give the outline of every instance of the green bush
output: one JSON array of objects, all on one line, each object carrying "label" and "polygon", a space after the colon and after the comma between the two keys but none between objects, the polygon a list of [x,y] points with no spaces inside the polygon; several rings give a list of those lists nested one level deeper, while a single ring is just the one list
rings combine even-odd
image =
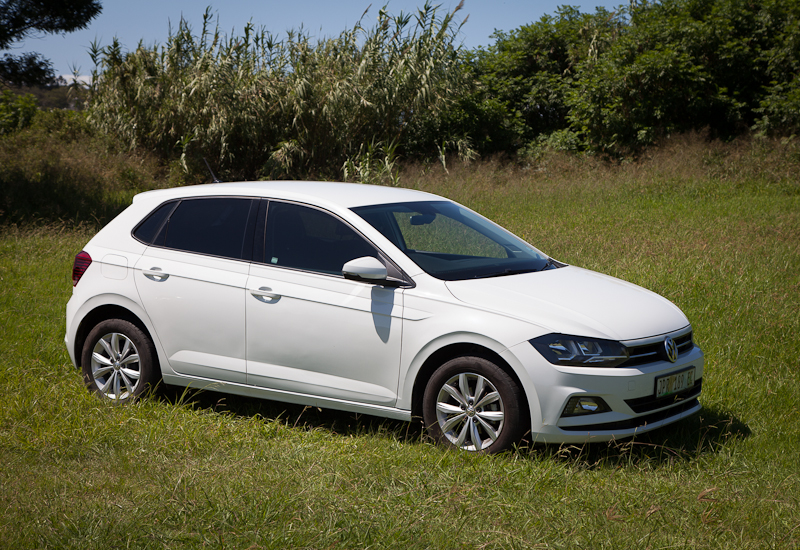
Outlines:
[{"label": "green bush", "polygon": [[762,133],[773,135],[796,135],[800,130],[800,78],[796,77],[788,84],[776,84],[768,88],[768,94],[760,103],[760,108],[755,111],[763,116],[754,124],[754,129]]},{"label": "green bush", "polygon": [[595,57],[601,54],[620,31],[623,23],[617,15],[600,8],[596,14],[583,14],[573,7],[561,6],[555,15],[546,15],[537,22],[525,25],[513,31],[495,33],[496,42],[487,49],[478,49],[470,58],[470,68],[479,82],[476,98],[478,102],[493,103],[506,112],[505,125],[494,124],[491,128],[502,128],[514,134],[516,139],[494,139],[498,147],[493,152],[512,152],[539,137],[567,128],[570,111],[567,97],[578,75],[576,71],[588,55]]},{"label": "green bush", "polygon": [[797,131],[800,114],[797,75],[800,71],[800,0],[766,0],[762,2],[742,2],[738,0],[641,0],[612,12],[602,9],[589,16],[569,7],[510,33],[497,33],[497,42],[485,51],[479,51],[472,64],[480,82],[481,100],[494,99],[504,106],[509,121],[523,120],[518,147],[530,141],[542,143],[542,136],[568,129],[579,134],[584,147],[617,155],[643,148],[672,133],[706,129],[712,137],[730,138],[748,132],[751,128],[774,135],[789,135]]},{"label": "green bush", "polygon": [[0,135],[8,134],[29,126],[37,110],[37,102],[34,96],[30,94],[19,95],[15,95],[6,89],[0,96]]}]

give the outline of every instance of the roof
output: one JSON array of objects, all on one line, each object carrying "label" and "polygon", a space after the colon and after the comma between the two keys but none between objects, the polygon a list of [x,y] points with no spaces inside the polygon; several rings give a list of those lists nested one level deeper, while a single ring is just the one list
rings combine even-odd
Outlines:
[{"label": "roof", "polygon": [[334,205],[346,208],[376,204],[384,204],[400,202],[443,200],[440,196],[416,190],[394,187],[349,183],[302,181],[260,181],[256,182],[245,182],[206,184],[150,191],[139,194],[134,199],[145,196],[150,200],[165,200],[182,197],[197,196],[232,195],[265,197]]}]

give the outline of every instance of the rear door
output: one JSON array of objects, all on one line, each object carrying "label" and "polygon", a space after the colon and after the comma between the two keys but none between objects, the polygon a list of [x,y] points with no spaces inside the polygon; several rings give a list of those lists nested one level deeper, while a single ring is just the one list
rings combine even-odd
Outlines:
[{"label": "rear door", "polygon": [[181,200],[135,266],[135,280],[140,296],[168,358],[171,368],[178,373],[211,379],[246,383],[245,316],[245,290],[252,251],[252,237],[259,200],[234,197],[212,197]]}]

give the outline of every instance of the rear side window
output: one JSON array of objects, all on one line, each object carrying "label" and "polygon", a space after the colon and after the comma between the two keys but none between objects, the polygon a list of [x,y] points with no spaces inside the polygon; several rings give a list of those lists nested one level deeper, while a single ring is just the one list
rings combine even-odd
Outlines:
[{"label": "rear side window", "polygon": [[247,235],[248,222],[252,208],[257,201],[241,198],[201,198],[203,199],[182,200],[170,217],[166,226],[163,246],[179,250],[237,259],[245,258],[250,255],[245,244],[249,242],[252,249],[252,235]]},{"label": "rear side window", "polygon": [[165,203],[154,211],[134,229],[133,236],[145,244],[185,251],[236,259],[251,260],[253,241],[253,229],[259,200],[243,198],[215,198],[187,199]]}]

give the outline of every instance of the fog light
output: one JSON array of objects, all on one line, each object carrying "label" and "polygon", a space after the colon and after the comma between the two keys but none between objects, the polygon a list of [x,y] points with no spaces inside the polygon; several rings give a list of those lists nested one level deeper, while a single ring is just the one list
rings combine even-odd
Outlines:
[{"label": "fog light", "polygon": [[594,414],[612,411],[610,408],[602,398],[591,396],[577,396],[570,398],[561,416],[566,417]]}]

